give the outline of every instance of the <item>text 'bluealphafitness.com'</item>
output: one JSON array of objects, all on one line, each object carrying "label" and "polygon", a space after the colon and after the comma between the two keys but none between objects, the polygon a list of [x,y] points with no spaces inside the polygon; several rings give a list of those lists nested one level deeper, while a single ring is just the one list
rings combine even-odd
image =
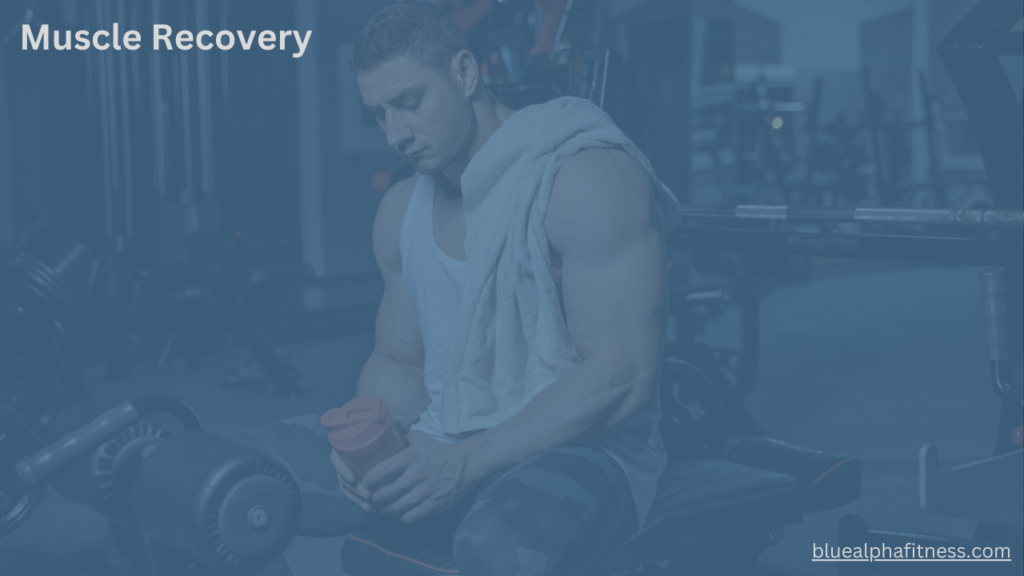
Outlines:
[{"label": "text 'bluealphafitness.com'", "polygon": [[861,546],[831,546],[826,543],[822,546],[812,542],[812,561],[823,562],[913,562],[917,561],[988,562],[1011,562],[1010,547],[974,546],[927,546],[909,542],[901,547],[894,547],[884,544],[877,546],[870,546],[866,543]]}]

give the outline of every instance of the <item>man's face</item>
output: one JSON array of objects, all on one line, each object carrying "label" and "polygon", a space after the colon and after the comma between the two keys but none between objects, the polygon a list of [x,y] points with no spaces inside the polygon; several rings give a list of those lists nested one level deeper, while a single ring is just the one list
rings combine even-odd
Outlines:
[{"label": "man's face", "polygon": [[473,116],[469,100],[453,80],[444,78],[432,67],[418,63],[404,56],[385,62],[372,71],[358,73],[357,80],[364,105],[374,114],[390,145],[406,158],[420,174],[435,174],[453,162],[469,139]]}]

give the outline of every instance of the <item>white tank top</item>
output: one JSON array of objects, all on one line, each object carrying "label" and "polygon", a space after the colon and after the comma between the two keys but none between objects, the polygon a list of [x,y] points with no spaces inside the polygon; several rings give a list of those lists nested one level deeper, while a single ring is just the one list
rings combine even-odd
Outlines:
[{"label": "white tank top", "polygon": [[423,432],[447,444],[458,442],[462,437],[443,433],[441,423],[442,376],[449,342],[457,321],[465,277],[465,262],[453,259],[439,248],[434,238],[432,213],[436,186],[431,176],[418,175],[403,221],[400,233],[400,249],[402,264],[402,275],[418,319],[425,352],[424,370],[425,384],[430,400],[429,406],[409,428]]},{"label": "white tank top", "polygon": [[[400,230],[400,248],[403,278],[419,323],[425,352],[424,369],[425,384],[430,400],[428,407],[410,427],[447,443],[457,443],[465,437],[445,433],[441,425],[442,379],[448,346],[458,318],[465,280],[465,262],[453,259],[441,250],[434,239],[433,208],[436,187],[432,176],[418,175]],[[656,399],[654,403],[638,411],[590,445],[607,452],[622,467],[630,483],[641,526],[653,499],[658,477],[665,464],[666,455],[659,431],[660,402]],[[561,299],[561,270],[549,266]]]}]

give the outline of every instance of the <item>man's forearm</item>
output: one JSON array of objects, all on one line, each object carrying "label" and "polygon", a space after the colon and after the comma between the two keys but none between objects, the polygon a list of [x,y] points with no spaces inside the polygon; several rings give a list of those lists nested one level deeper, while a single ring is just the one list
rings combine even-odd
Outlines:
[{"label": "man's forearm", "polygon": [[374,352],[363,366],[357,386],[357,395],[379,397],[386,403],[393,415],[401,417],[407,425],[420,416],[430,402],[425,388],[422,369],[410,366],[384,354]]},{"label": "man's forearm", "polygon": [[624,419],[650,398],[653,387],[653,374],[619,372],[597,358],[590,358],[579,364],[528,402],[523,409],[501,424],[465,440],[459,445],[466,451],[468,475],[475,478],[482,478],[521,461],[533,454],[599,435]]}]

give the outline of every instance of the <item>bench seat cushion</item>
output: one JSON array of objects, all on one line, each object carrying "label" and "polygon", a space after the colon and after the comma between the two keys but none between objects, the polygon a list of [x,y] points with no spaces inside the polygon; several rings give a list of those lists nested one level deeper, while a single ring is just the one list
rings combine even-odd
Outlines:
[{"label": "bench seat cushion", "polygon": [[[669,463],[661,477],[657,494],[647,519],[639,535],[609,557],[595,560],[595,565],[584,570],[589,575],[613,574],[646,560],[666,558],[679,551],[695,548],[755,527],[798,522],[801,518],[800,492],[796,480],[786,475],[760,470],[721,460],[690,460]],[[351,533],[343,546],[342,558],[345,571],[352,576],[435,576],[459,573],[450,553],[453,534],[426,533],[414,525],[398,530],[368,529]]]}]

